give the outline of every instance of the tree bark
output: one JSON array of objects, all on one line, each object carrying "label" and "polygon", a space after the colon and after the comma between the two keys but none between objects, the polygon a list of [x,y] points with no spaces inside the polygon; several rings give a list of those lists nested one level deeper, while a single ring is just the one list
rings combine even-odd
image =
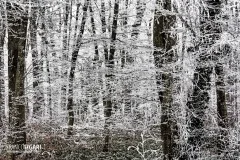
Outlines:
[{"label": "tree bark", "polygon": [[113,89],[112,83],[114,80],[114,75],[113,71],[114,67],[114,55],[116,50],[116,46],[115,42],[117,34],[118,17],[119,11],[119,0],[115,0],[114,7],[114,11],[112,28],[111,30],[112,32],[111,37],[111,41],[109,54],[106,58],[105,60],[106,72],[105,76],[106,80],[106,98],[105,96],[103,101],[104,105],[104,111],[105,123],[104,128],[105,136],[103,150],[104,152],[108,152],[109,151],[110,137],[110,128],[109,130],[110,122],[110,118],[112,114],[112,91],[112,87]]},{"label": "tree bark", "polygon": [[[139,27],[141,26],[142,22],[142,21],[146,7],[146,2],[142,0],[138,0],[137,3],[136,9],[137,13],[136,15],[136,19],[133,25],[132,26],[131,39],[132,37],[135,42],[137,40],[140,33]],[[132,97],[131,99],[131,94],[133,82],[132,83],[131,79],[127,78],[128,83],[124,86],[123,92],[124,98],[124,114],[129,115],[127,114],[131,113],[131,106],[133,102]],[[122,61],[121,59],[122,64],[122,68],[125,67],[126,64],[131,64],[134,62],[134,58],[132,54],[125,50],[123,50],[122,53]],[[125,25],[127,25],[127,19],[125,19],[124,24]],[[126,4],[125,4],[126,6],[128,5]],[[126,15],[125,15],[126,17],[128,16]]]},{"label": "tree bark", "polygon": [[[28,15],[25,9],[18,5],[13,3],[7,3],[7,13],[8,15],[7,20],[9,29],[8,32],[8,70],[9,92],[9,140],[10,144],[26,144],[25,119],[25,109],[24,86],[24,80],[25,74],[24,76],[25,66],[25,51],[26,39]],[[12,155],[13,160],[16,155],[14,152]],[[16,16],[16,12],[18,13],[19,16]]]},{"label": "tree bark", "polygon": [[220,129],[220,132],[218,136],[218,141],[217,145],[218,149],[218,154],[226,153],[227,152],[228,140],[228,133],[227,129],[228,125],[228,119],[226,102],[225,89],[224,76],[223,64],[219,62],[220,63],[217,63],[215,67],[216,79],[216,87],[217,103],[218,121],[218,125]]},{"label": "tree bark", "polygon": [[31,41],[30,41],[32,56],[33,75],[33,91],[34,89],[33,98],[33,115],[36,119],[37,118],[42,115],[42,110],[41,106],[43,106],[43,100],[44,102],[43,96],[43,92],[40,88],[41,80],[41,73],[42,66],[40,66],[41,64],[38,58],[37,45],[36,46],[37,42],[37,18],[38,10],[34,8],[30,11],[32,12],[30,20],[30,31]]},{"label": "tree bark", "polygon": [[4,89],[5,91],[4,84],[4,68],[3,70],[4,66],[4,52],[3,48],[4,44],[5,30],[5,21],[4,14],[6,13],[2,12],[4,11],[4,8],[2,6],[5,6],[2,4],[0,5],[3,5],[0,7],[0,8],[2,11],[0,11],[0,20],[1,18],[0,25],[0,69],[1,67],[0,72],[0,127],[4,126],[3,125],[4,109],[4,101],[5,103],[4,96]]},{"label": "tree bark", "polygon": [[136,38],[137,38],[137,37],[139,34],[140,33],[139,29],[140,25],[141,27],[142,21],[146,7],[146,1],[144,0],[138,0],[137,2],[136,11],[137,9],[136,19],[133,25],[132,24],[133,31],[132,29],[131,37]]},{"label": "tree bark", "polygon": [[[154,55],[154,59],[156,70],[157,68],[156,74],[156,78],[159,98],[161,106],[161,138],[163,142],[162,147],[163,148],[164,160],[171,160],[177,157],[178,155],[177,145],[175,141],[178,137],[178,132],[176,123],[174,119],[175,118],[172,111],[173,99],[172,95],[173,93],[173,78],[171,66],[169,69],[169,65],[174,62],[176,58],[174,54],[174,48],[173,48],[176,44],[176,34],[172,33],[171,28],[175,26],[176,20],[176,16],[169,14],[160,14],[156,7],[154,17],[153,40],[153,44],[155,48]],[[172,11],[172,6],[171,1],[165,0],[161,3],[164,10]],[[161,4],[160,0],[156,0],[156,5],[158,6]],[[163,69],[167,67],[167,69]]]},{"label": "tree bark", "polygon": [[[189,111],[188,113],[190,118],[190,122],[188,127],[189,129],[189,134],[188,143],[191,147],[193,152],[193,157],[189,157],[196,159],[198,156],[198,148],[201,148],[204,143],[204,117],[206,108],[208,108],[208,104],[210,97],[208,92],[210,89],[210,83],[212,71],[211,60],[217,60],[219,55],[216,55],[217,51],[209,51],[209,48],[213,46],[216,41],[220,39],[221,27],[219,23],[217,18],[220,13],[221,7],[221,1],[217,0],[218,1],[212,0],[205,0],[206,6],[202,7],[201,15],[200,20],[200,31],[201,35],[200,40],[201,41],[200,48],[200,54],[197,60],[197,66],[195,70],[193,82],[194,86],[193,87],[193,92],[190,99],[187,104]],[[218,108],[224,106],[224,103],[221,102],[226,100],[221,98],[225,97],[224,92],[221,89],[223,88],[218,85],[222,85],[222,79],[220,83],[221,75],[216,83],[217,91],[217,104]],[[218,75],[221,71],[222,67],[216,65],[216,71]]]},{"label": "tree bark", "polygon": [[77,8],[76,13],[75,17],[76,16],[75,28],[74,33],[74,42],[76,40],[77,36],[78,23],[79,19],[79,13],[80,3],[77,3]]},{"label": "tree bark", "polygon": [[68,42],[68,29],[69,13],[70,8],[69,5],[69,0],[66,0],[65,12],[64,19],[63,39],[63,43],[62,60],[63,61],[62,68],[62,83],[61,93],[62,91],[61,98],[61,104],[62,110],[65,110],[66,106],[67,98],[66,100],[67,94],[67,85],[66,81],[68,72],[67,73],[66,64],[68,60]]},{"label": "tree bark", "polygon": [[[101,64],[99,54],[99,50],[97,41],[94,41],[94,52],[95,52],[93,60],[93,70],[97,70],[96,71],[101,67]],[[100,93],[99,94],[100,88],[101,87],[96,87],[92,88],[93,97],[92,98],[92,102],[93,106],[97,106],[99,103],[99,97],[98,97]],[[96,36],[96,27],[94,17],[94,12],[92,6],[92,1],[89,2],[91,3],[89,7],[91,19],[91,24],[93,35],[94,36]],[[101,86],[101,76],[96,73],[96,77],[98,77],[98,82],[97,86]],[[98,93],[95,93],[96,92]]]},{"label": "tree bark", "polygon": [[73,133],[74,116],[73,105],[73,83],[75,72],[77,60],[79,50],[81,46],[82,40],[83,35],[85,27],[87,16],[87,12],[89,5],[89,1],[91,0],[85,0],[84,2],[83,11],[83,15],[81,25],[80,32],[77,38],[77,41],[75,45],[75,49],[73,50],[71,62],[71,66],[70,70],[69,79],[68,100],[67,104],[68,116],[68,129],[67,133],[70,137]]},{"label": "tree bark", "polygon": [[[102,33],[103,33],[105,37],[107,33],[106,15],[105,10],[105,1],[103,0],[101,0],[101,16],[100,14],[101,18],[102,27],[101,30],[102,28]],[[103,44],[104,48],[104,54],[105,60],[108,59],[108,47],[106,42],[105,40]]]},{"label": "tree bark", "polygon": [[[144,14],[146,8],[146,4],[145,0],[138,0],[137,3],[136,9],[137,13],[136,15],[136,19],[133,25],[132,26],[131,38],[133,38],[133,40],[137,40],[138,37],[140,33],[139,27],[141,26]],[[128,53],[130,52],[124,51],[122,58],[122,67],[126,66],[125,65],[125,63],[131,63],[129,64],[133,63],[133,56]],[[124,26],[125,25],[127,25],[127,22],[125,18]],[[126,17],[128,16],[126,15],[125,15]]]}]

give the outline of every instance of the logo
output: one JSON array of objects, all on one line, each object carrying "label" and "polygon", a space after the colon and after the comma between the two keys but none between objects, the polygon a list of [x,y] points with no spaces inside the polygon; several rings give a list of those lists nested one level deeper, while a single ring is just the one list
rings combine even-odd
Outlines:
[{"label": "logo", "polygon": [[26,153],[41,152],[43,149],[44,151],[45,145],[41,144],[7,144],[3,146],[2,149],[3,150],[9,153],[22,153],[22,152]]}]

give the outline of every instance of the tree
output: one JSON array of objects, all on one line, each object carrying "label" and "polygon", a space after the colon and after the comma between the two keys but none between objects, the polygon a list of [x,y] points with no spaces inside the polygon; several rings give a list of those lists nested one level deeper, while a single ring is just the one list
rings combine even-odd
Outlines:
[{"label": "tree", "polygon": [[[193,91],[190,99],[187,104],[189,111],[190,122],[189,123],[189,135],[188,142],[191,147],[192,145],[193,153],[193,158],[197,158],[197,153],[204,143],[204,119],[205,111],[208,107],[208,103],[210,98],[209,93],[210,87],[210,83],[212,71],[212,64],[211,66],[212,59],[216,60],[219,55],[218,54],[217,49],[213,47],[216,41],[220,39],[221,30],[221,26],[218,20],[221,9],[222,4],[220,0],[207,0],[209,1],[204,1],[205,7],[202,6],[201,12],[200,23],[200,33],[201,33],[199,50],[200,54],[197,60],[197,64],[194,75],[193,82]],[[223,79],[222,64],[217,63],[215,68],[217,76],[216,84],[217,92],[217,104],[218,112],[222,120],[225,121],[226,119],[226,110],[225,99],[224,84]]]},{"label": "tree", "polygon": [[5,31],[5,20],[4,16],[5,18],[4,7],[3,9],[4,4],[1,4],[0,10],[1,9],[2,11],[0,13],[0,69],[1,67],[0,72],[0,127],[2,127],[3,123],[4,111],[3,113],[4,103],[4,69],[3,71],[4,65],[3,59],[4,57],[4,51],[3,49],[4,45]]},{"label": "tree", "polygon": [[63,84],[61,90],[62,90],[61,105],[63,110],[65,110],[67,101],[66,99],[67,95],[67,85],[65,81],[65,80],[67,77],[68,72],[66,68],[65,67],[66,62],[67,64],[68,58],[68,52],[69,46],[68,39],[71,37],[68,37],[68,26],[69,20],[70,8],[69,6],[70,0],[66,0],[65,12],[64,17],[64,21],[63,38],[63,44],[62,59],[64,63],[63,64],[62,69],[63,71],[62,76]]},{"label": "tree", "polygon": [[[97,41],[95,41],[94,44],[94,51],[93,66],[93,70],[99,70],[101,67],[101,65],[99,53],[99,49]],[[92,5],[92,1],[90,1],[89,11],[90,11],[91,22],[92,32],[93,36],[96,36],[96,24],[94,18],[94,13]],[[92,89],[92,93],[96,92],[97,89],[97,93],[96,94],[92,94],[93,98],[92,96],[92,102],[94,106],[97,106],[99,103],[98,97],[100,93],[99,94],[99,89],[101,89],[96,87]],[[101,81],[101,76],[99,75],[94,76],[97,77],[98,77],[98,83],[102,82]],[[99,83],[98,85],[100,85]]]},{"label": "tree", "polygon": [[106,93],[104,99],[103,98],[104,104],[104,113],[105,121],[104,128],[105,136],[103,150],[104,152],[108,152],[109,150],[110,132],[109,128],[110,124],[110,118],[112,114],[112,107],[113,109],[112,101],[113,87],[112,83],[114,80],[114,57],[116,49],[116,42],[118,21],[119,7],[119,0],[115,0],[114,7],[114,11],[112,27],[111,32],[112,30],[111,37],[110,50],[108,54],[109,55],[105,55],[105,62],[106,72],[105,76],[106,80]]},{"label": "tree", "polygon": [[[24,94],[25,62],[25,51],[26,39],[28,15],[25,8],[18,4],[12,3],[7,2],[7,21],[9,29],[8,30],[8,69],[9,91],[9,127],[10,131],[9,140],[10,144],[26,144],[25,119],[25,99]],[[12,158],[13,160],[16,154],[12,154]],[[18,13],[18,17],[15,16],[16,12]]]},{"label": "tree", "polygon": [[[139,28],[141,26],[143,19],[144,13],[146,9],[146,2],[141,0],[138,0],[136,6],[136,18],[133,25],[132,26],[131,39],[132,37],[133,41],[137,41],[140,33],[141,32]],[[125,83],[128,83],[124,86],[123,86],[124,104],[124,111],[126,115],[130,113],[131,109],[131,105],[133,102],[131,95],[132,90],[133,82],[131,82],[130,78],[129,78],[125,80]],[[134,58],[131,52],[127,51],[125,49],[122,51],[121,66],[123,68],[127,66],[125,65],[132,65],[134,62]],[[124,19],[124,23],[123,23],[126,28],[127,24],[127,12]],[[128,0],[126,0],[125,5],[127,11],[128,5]],[[127,32],[127,30],[123,30],[126,32]],[[123,38],[127,38],[126,36]]]},{"label": "tree", "polygon": [[[37,117],[41,115],[42,114],[42,110],[41,106],[43,106],[44,98],[43,91],[41,88],[41,81],[42,67],[44,67],[40,65],[43,63],[39,63],[39,62],[43,61],[38,59],[37,42],[37,31],[38,27],[37,14],[44,9],[39,9],[38,7],[34,7],[32,8],[31,8],[30,27],[30,35],[31,39],[30,41],[32,57],[33,75],[33,98],[33,116]],[[39,5],[38,3],[35,4]]]},{"label": "tree", "polygon": [[75,72],[77,60],[79,50],[81,46],[82,40],[83,35],[86,22],[87,16],[87,11],[89,7],[89,4],[90,0],[85,0],[84,2],[83,11],[83,15],[80,29],[80,33],[78,35],[76,43],[75,48],[72,53],[71,64],[70,72],[69,77],[69,81],[68,98],[67,104],[68,116],[68,131],[67,133],[69,136],[73,134],[74,115],[73,104],[73,83]]},{"label": "tree", "polygon": [[[154,53],[154,59],[156,70],[156,79],[158,90],[158,94],[161,107],[161,138],[163,142],[162,148],[163,148],[164,159],[168,160],[174,159],[177,155],[177,149],[175,139],[178,137],[177,132],[176,123],[173,114],[172,109],[173,97],[172,99],[173,91],[173,77],[172,72],[171,65],[176,59],[174,51],[174,47],[176,44],[176,37],[175,33],[171,30],[174,26],[176,22],[176,16],[170,13],[172,10],[172,6],[171,1],[164,0],[161,4],[161,0],[157,0],[156,5],[154,17],[153,38],[153,44],[155,48]],[[162,6],[162,13],[157,9]]]}]

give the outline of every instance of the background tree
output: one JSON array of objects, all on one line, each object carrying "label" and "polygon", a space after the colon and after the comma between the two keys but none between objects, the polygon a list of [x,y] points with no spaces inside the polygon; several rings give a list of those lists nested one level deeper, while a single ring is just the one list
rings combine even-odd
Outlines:
[{"label": "background tree", "polygon": [[76,66],[78,54],[79,50],[81,46],[82,40],[83,35],[86,21],[87,15],[87,11],[89,7],[89,1],[91,0],[85,0],[83,8],[84,14],[82,18],[81,26],[79,35],[78,35],[76,43],[75,48],[72,54],[71,65],[69,77],[68,101],[67,105],[68,115],[68,135],[72,135],[73,129],[74,118],[73,103],[73,82]]},{"label": "background tree", "polygon": [[[197,64],[194,75],[193,84],[194,84],[193,88],[193,92],[191,96],[191,101],[188,102],[189,114],[190,119],[189,128],[189,135],[188,142],[192,147],[194,153],[192,158],[197,158],[197,152],[199,152],[205,140],[204,137],[204,121],[205,111],[208,107],[209,100],[210,98],[209,94],[211,78],[212,70],[212,66],[211,62],[212,56],[220,56],[216,54],[216,49],[214,46],[215,42],[220,39],[221,30],[221,26],[216,18],[219,16],[221,9],[221,1],[206,1],[203,3],[207,6],[201,9],[200,26],[200,44],[199,51],[200,53],[197,59]],[[218,111],[222,111],[225,113],[220,113],[220,116],[225,120],[226,112],[226,108],[224,107],[225,99],[225,95],[223,90],[219,90],[224,88],[221,87],[224,83],[219,72],[221,68],[220,66],[216,66],[216,73],[218,77],[216,84],[217,90],[217,103]]]},{"label": "background tree", "polygon": [[[173,77],[172,72],[171,65],[176,59],[174,48],[176,44],[176,37],[172,31],[172,29],[176,22],[176,16],[167,13],[167,11],[172,11],[172,6],[171,2],[167,1],[159,2],[161,1],[156,1],[156,7],[154,16],[153,39],[153,44],[155,48],[154,55],[154,59],[156,70],[156,79],[157,83],[158,93],[161,109],[161,138],[163,141],[163,147],[164,159],[174,159],[177,155],[177,151],[176,140],[178,136],[177,134],[178,132],[176,126],[176,122],[173,115],[172,108],[173,100],[172,96],[173,86]],[[159,11],[159,8],[162,8],[162,12]]]},{"label": "background tree", "polygon": [[108,152],[109,151],[110,131],[109,129],[110,125],[110,120],[112,113],[113,106],[112,97],[113,91],[113,87],[112,83],[114,82],[114,59],[116,48],[116,42],[118,21],[119,7],[119,0],[115,0],[114,5],[114,12],[112,25],[111,32],[112,30],[111,36],[110,49],[108,54],[105,58],[105,62],[106,72],[105,76],[106,80],[106,91],[105,96],[103,101],[104,105],[104,113],[105,121],[104,128],[105,136],[103,150],[104,152]]}]

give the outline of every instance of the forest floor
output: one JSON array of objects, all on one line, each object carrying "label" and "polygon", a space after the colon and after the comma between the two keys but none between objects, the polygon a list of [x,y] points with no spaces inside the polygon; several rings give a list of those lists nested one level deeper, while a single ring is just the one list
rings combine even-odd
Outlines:
[{"label": "forest floor", "polygon": [[[138,160],[143,159],[143,156],[146,156],[151,159],[150,157],[160,155],[159,150],[160,152],[159,145],[156,141],[152,142],[150,137],[147,141],[147,139],[143,139],[142,131],[125,130],[117,129],[111,130],[111,144],[109,148],[109,152],[102,152],[104,139],[103,130],[94,128],[81,128],[75,129],[73,136],[69,137],[65,134],[67,130],[55,124],[50,124],[46,125],[33,125],[28,129],[27,134],[27,144],[39,144],[42,146],[41,150],[37,152],[25,153],[18,155],[16,160]],[[9,155],[6,151],[2,151],[0,155],[0,160],[7,160]],[[151,147],[151,150],[146,149]]]}]

